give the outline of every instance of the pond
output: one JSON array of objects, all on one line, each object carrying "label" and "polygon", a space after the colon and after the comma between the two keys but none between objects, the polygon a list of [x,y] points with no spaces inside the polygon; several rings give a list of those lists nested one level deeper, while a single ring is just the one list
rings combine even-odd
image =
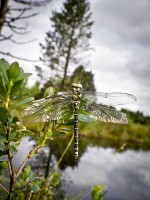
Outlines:
[{"label": "pond", "polygon": [[[64,158],[60,166],[60,172],[63,174],[62,179],[62,188],[65,192],[69,200],[73,199],[74,196],[79,200],[91,200],[91,189],[93,185],[103,184],[104,191],[108,191],[104,199],[107,200],[150,200],[150,151],[144,151],[140,150],[129,149],[121,153],[117,153],[114,148],[103,145],[101,146],[94,143],[90,140],[89,143],[85,138],[80,140],[80,150],[79,154],[80,156],[79,161],[75,166],[73,163],[73,156],[69,151]],[[51,146],[51,152],[55,152],[52,156],[53,160],[56,160],[56,158],[60,157],[63,147],[60,145],[67,143],[68,140],[60,141],[55,144],[54,140],[50,145],[43,150],[37,158],[34,158],[32,162],[37,164],[37,166],[42,168],[43,172],[46,168],[46,164],[49,154]],[[14,158],[15,165],[18,167],[33,144],[33,141],[29,142],[27,137],[22,143],[19,149],[21,149]],[[56,149],[60,151],[56,154]],[[42,163],[39,159],[43,160]],[[85,145],[82,141],[84,141]]]},{"label": "pond", "polygon": [[88,147],[87,151],[82,157],[79,164],[76,168],[72,169],[71,167],[66,168],[63,172],[63,177],[66,179],[67,176],[66,185],[62,188],[71,196],[82,195],[82,197],[77,199],[87,200],[91,200],[90,191],[93,185],[102,184],[105,191],[108,191],[104,199],[107,200],[134,200],[132,199],[141,200],[150,200],[150,152],[134,151],[128,150],[120,154],[119,153],[115,153],[113,149],[109,148],[93,147]]}]

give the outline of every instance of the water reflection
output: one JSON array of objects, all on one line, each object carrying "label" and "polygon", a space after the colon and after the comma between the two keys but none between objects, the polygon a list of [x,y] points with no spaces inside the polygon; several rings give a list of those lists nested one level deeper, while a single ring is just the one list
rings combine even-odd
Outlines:
[{"label": "water reflection", "polygon": [[[105,200],[129,200],[134,199],[139,200],[143,199],[144,200],[150,200],[150,194],[149,190],[150,186],[150,172],[149,168],[150,164],[150,152],[136,152],[129,150],[121,154],[115,153],[113,149],[109,148],[106,149],[98,147],[89,147],[86,152],[81,159],[79,164],[77,168],[73,169],[70,167],[66,168],[63,174],[64,178],[68,177],[66,184],[63,188],[70,196],[79,194],[80,192],[84,193],[81,199],[89,200],[91,199],[89,191],[90,191],[93,185],[101,183],[108,192],[105,197]],[[70,185],[70,180],[72,182]]]},{"label": "water reflection", "polygon": [[[126,145],[129,149],[124,149],[125,151],[121,153],[117,153],[116,150],[120,148],[123,144],[116,144],[111,141],[107,141],[94,139],[80,138],[79,145],[79,154],[80,158],[78,164],[74,163],[74,159],[73,144],[65,156],[60,165],[60,169],[63,174],[62,180],[63,182],[63,188],[69,196],[68,199],[71,199],[71,196],[75,196],[79,195],[77,199],[90,200],[91,198],[90,192],[93,185],[102,184],[108,192],[105,197],[105,200],[130,200],[134,199],[139,200],[150,200],[150,194],[149,190],[150,186],[150,151],[143,151],[139,149],[136,144],[136,151],[134,150],[134,146]],[[41,152],[34,158],[32,160],[31,164],[34,169],[42,172],[46,177],[51,170],[58,159],[60,158],[63,151],[67,145],[69,140],[68,138],[63,140],[61,136],[61,138],[50,142],[46,148],[43,148]],[[33,144],[33,141],[29,142],[25,140],[20,147],[21,150],[25,148],[29,150]],[[18,167],[23,154],[22,150],[20,155],[18,152],[18,156],[14,157],[14,161]]]}]

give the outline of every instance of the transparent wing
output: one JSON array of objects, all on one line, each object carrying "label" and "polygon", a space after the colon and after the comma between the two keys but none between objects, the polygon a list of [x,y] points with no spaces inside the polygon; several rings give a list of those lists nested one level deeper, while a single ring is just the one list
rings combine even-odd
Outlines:
[{"label": "transparent wing", "polygon": [[44,98],[37,100],[32,101],[32,103],[27,107],[26,107],[25,111],[25,115],[30,115],[34,113],[43,108],[43,109],[48,107],[49,106],[64,102],[70,100],[72,96],[72,94],[67,92],[61,92],[57,93],[56,95],[54,95]]},{"label": "transparent wing", "polygon": [[101,104],[109,106],[112,105],[112,106],[121,105],[132,103],[136,101],[136,97],[130,94],[126,93],[122,93],[118,92],[110,93],[98,92],[100,93],[87,92],[83,92],[83,99],[87,101],[87,104],[93,103],[94,102],[98,104]]},{"label": "transparent wing", "polygon": [[62,95],[59,94],[52,97],[49,97],[38,100],[33,101],[31,105],[28,106],[25,110],[25,116],[23,119],[23,123],[25,124],[29,124],[36,123],[45,122],[53,120],[58,120],[66,117],[72,115],[72,111],[71,107],[72,105],[70,96]]},{"label": "transparent wing", "polygon": [[118,123],[127,124],[128,122],[126,114],[109,107],[104,106],[93,103],[91,104],[89,104],[85,109],[87,112],[88,110],[89,116],[93,119],[98,120],[106,122],[111,122]]}]

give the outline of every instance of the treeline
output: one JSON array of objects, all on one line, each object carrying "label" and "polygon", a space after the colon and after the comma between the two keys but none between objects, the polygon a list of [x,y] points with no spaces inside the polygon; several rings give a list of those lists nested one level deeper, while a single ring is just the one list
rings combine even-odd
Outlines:
[{"label": "treeline", "polygon": [[130,111],[126,109],[122,109],[122,112],[126,113],[128,117],[128,119],[131,119],[134,123],[143,124],[141,125],[146,125],[150,126],[150,116],[144,116],[143,112],[138,111],[136,112]]}]

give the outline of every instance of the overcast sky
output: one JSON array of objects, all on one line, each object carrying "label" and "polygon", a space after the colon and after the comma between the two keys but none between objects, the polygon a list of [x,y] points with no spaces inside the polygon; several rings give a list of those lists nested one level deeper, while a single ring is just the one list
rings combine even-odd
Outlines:
[{"label": "overcast sky", "polygon": [[[88,67],[87,65],[87,70],[91,70],[94,74],[94,78],[97,91],[109,92],[113,92],[117,91],[130,93],[135,95],[138,101],[133,104],[125,106],[127,108],[135,111],[138,110],[150,115],[150,1],[148,0],[90,0],[92,15],[92,19],[94,22],[92,29],[93,35],[90,43],[94,50],[90,54]],[[25,45],[16,45],[9,42],[4,42],[0,44],[0,51],[11,52],[20,57],[25,57],[29,59],[37,59],[41,55],[39,42],[44,42],[45,34],[50,28],[50,23],[49,18],[51,14],[51,9],[59,9],[64,1],[62,0],[53,0],[53,2],[46,7],[40,9],[41,14],[26,22],[28,24],[28,28],[31,32],[24,36],[24,38],[19,38],[20,41],[36,38],[35,42]],[[33,72],[33,75],[29,81],[33,81],[37,79],[34,70],[33,63],[19,61],[20,65],[24,68],[26,72]],[[16,60],[5,57],[10,63]],[[8,32],[5,28],[3,31]],[[16,39],[18,39],[17,35]]]}]

